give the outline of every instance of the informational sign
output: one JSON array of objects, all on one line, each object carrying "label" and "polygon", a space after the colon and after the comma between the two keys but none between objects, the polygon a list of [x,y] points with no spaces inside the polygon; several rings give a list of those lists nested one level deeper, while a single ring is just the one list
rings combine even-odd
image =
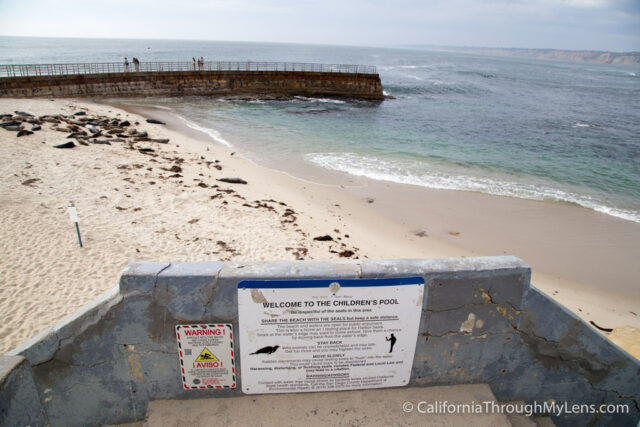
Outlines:
[{"label": "informational sign", "polygon": [[79,221],[76,208],[73,206],[68,206],[67,208],[71,223],[78,223]]},{"label": "informational sign", "polygon": [[407,278],[328,280],[274,281],[243,281],[238,284],[238,300],[243,392],[250,394],[347,390],[402,386],[409,382],[422,310],[424,281],[420,276]]},{"label": "informational sign", "polygon": [[236,388],[235,362],[233,344],[233,332],[231,324],[202,324],[200,325],[176,325],[176,331],[180,360],[180,366],[184,389],[215,389]]}]

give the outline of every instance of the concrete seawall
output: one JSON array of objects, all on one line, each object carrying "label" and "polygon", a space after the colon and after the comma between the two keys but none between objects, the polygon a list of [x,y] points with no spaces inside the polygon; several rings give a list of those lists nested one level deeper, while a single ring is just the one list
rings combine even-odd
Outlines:
[{"label": "concrete seawall", "polygon": [[[570,412],[551,414],[558,425],[636,425],[640,416],[640,363],[557,303],[530,285],[530,268],[514,256],[436,260],[320,261],[253,263],[133,263],[121,275],[120,286],[1,358],[3,408],[0,425],[16,425],[25,423],[75,426],[125,422],[142,419],[150,400],[229,397],[242,396],[243,367],[236,355],[237,388],[217,390],[183,390],[175,328],[177,324],[230,323],[235,331],[240,330],[238,303],[239,282],[250,280],[277,280],[326,279],[335,280],[416,277],[424,279],[424,294],[409,385],[415,387],[462,384],[488,384],[500,401],[554,402],[585,405],[626,404],[628,412],[606,413]],[[232,347],[239,354],[245,351],[234,333]],[[38,420],[26,420],[25,410]]]},{"label": "concrete seawall", "polygon": [[383,100],[382,85],[378,74],[365,74],[322,72],[280,71],[158,71],[156,72],[129,72],[102,74],[81,74],[11,77],[0,78],[0,96],[9,97],[115,97],[172,96],[223,96],[246,97],[285,97],[296,96],[345,98],[369,100]]}]

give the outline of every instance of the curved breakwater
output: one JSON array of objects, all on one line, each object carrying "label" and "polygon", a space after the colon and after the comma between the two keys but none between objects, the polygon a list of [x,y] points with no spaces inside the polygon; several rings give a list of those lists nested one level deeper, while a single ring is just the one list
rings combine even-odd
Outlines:
[{"label": "curved breakwater", "polygon": [[165,107],[185,119],[188,126],[208,133],[215,142],[230,146],[260,163],[303,175],[312,169],[440,189],[472,191],[512,197],[573,203],[626,220],[640,222],[640,80],[638,66],[590,64],[421,50],[242,43],[171,41],[59,41],[38,51],[41,40],[18,39],[20,49],[5,48],[4,63],[51,62],[54,57],[69,62],[107,62],[121,60],[121,51],[135,53],[143,61],[160,61],[202,55],[208,60],[304,61],[318,63],[363,63],[377,66],[386,99],[382,102],[336,100],[323,96],[300,96],[281,101],[263,99],[227,100],[208,97],[133,99],[126,101]]}]

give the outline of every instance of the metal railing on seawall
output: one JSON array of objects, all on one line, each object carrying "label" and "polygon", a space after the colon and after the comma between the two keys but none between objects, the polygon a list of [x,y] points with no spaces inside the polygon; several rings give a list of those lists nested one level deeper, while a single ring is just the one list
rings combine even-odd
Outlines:
[{"label": "metal railing on seawall", "polygon": [[57,64],[30,64],[0,65],[0,77],[54,76],[59,75],[77,75],[123,73],[148,72],[173,72],[226,71],[248,71],[259,72],[280,71],[303,72],[336,73],[365,74],[377,74],[376,67],[364,65],[306,63],[274,62],[254,62],[248,61],[236,62],[208,61],[201,65],[190,62],[141,62],[137,64],[130,62],[127,66],[124,62],[112,63],[79,63]]}]

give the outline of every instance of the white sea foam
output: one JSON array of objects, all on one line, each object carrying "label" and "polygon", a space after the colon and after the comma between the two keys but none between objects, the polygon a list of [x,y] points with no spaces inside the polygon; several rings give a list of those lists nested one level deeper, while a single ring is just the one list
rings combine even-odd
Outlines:
[{"label": "white sea foam", "polygon": [[199,125],[183,117],[178,115],[178,116],[187,126],[191,128],[205,133],[211,137],[212,139],[221,144],[230,148],[232,148],[232,144],[223,138],[217,130],[211,128],[207,128]]},{"label": "white sea foam", "polygon": [[409,74],[403,74],[407,77],[412,78],[419,81],[423,81],[424,79],[418,76],[413,75]]},{"label": "white sea foam", "polygon": [[582,123],[578,122],[573,125],[574,128],[583,127],[595,127],[595,125],[586,123]]},{"label": "white sea foam", "polygon": [[159,109],[169,111],[173,110],[171,108],[166,106],[154,104],[153,107]]},{"label": "white sea foam", "polygon": [[305,101],[310,102],[331,103],[340,104],[344,104],[347,102],[340,100],[325,98],[318,98],[299,96],[295,96],[294,98]]},{"label": "white sea foam", "polygon": [[352,175],[385,181],[415,185],[436,189],[466,191],[474,191],[494,195],[536,200],[550,200],[574,203],[590,209],[627,220],[640,223],[640,212],[610,207],[588,195],[582,195],[556,188],[546,186],[506,180],[495,177],[481,177],[441,172],[434,169],[425,170],[424,164],[418,161],[404,160],[385,160],[371,156],[366,156],[353,153],[313,153],[306,156],[306,160],[325,168],[348,173]]}]

